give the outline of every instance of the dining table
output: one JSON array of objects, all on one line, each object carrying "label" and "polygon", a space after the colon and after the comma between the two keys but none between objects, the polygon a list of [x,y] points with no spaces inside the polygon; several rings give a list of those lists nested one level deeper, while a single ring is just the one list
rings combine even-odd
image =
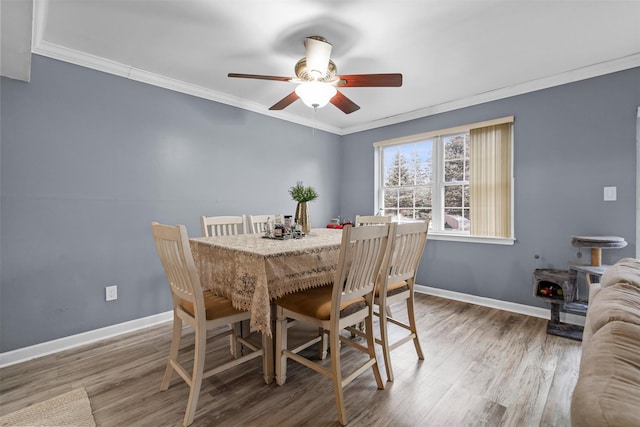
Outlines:
[{"label": "dining table", "polygon": [[195,264],[199,271],[203,288],[230,300],[236,309],[251,311],[250,328],[272,337],[272,302],[283,295],[307,289],[332,284],[337,266],[343,230],[326,228],[310,229],[312,230],[302,238],[278,239],[268,238],[261,234],[243,234],[222,236],[190,238],[190,244]]}]

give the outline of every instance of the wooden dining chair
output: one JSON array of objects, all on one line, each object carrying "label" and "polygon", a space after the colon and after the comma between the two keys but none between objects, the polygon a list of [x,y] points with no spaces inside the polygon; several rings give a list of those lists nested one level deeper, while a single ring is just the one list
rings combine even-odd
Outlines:
[{"label": "wooden dining chair", "polygon": [[[208,237],[232,235],[246,234],[246,215],[241,215],[239,216],[201,216],[201,225],[202,237]],[[249,326],[249,322],[245,322],[241,325],[229,325],[233,328],[235,328],[235,333],[239,334],[243,330],[247,331]],[[236,356],[236,347],[233,343],[233,337],[230,337],[230,346],[231,354]],[[249,333],[246,331],[245,335]]]},{"label": "wooden dining chair", "polygon": [[[186,227],[182,225],[175,226],[165,225],[153,221],[152,228],[156,248],[166,274],[170,286],[173,303],[173,327],[172,340],[166,369],[161,384],[161,390],[168,390],[174,369],[190,388],[183,425],[188,426],[193,422],[201,387],[202,380],[256,358],[262,357],[265,382],[269,382],[270,370],[268,363],[269,358],[265,356],[266,351],[273,351],[267,337],[263,335],[261,348],[241,336],[234,333],[234,329],[219,330],[229,324],[237,324],[250,318],[250,312],[236,310],[228,299],[214,295],[209,291],[203,291],[190,247]],[[217,329],[219,332],[209,337],[211,345],[220,337],[232,335],[234,346],[243,346],[244,355],[220,363],[204,372],[207,337],[207,331]],[[191,373],[178,361],[183,321],[195,330],[195,347]],[[234,354],[240,354],[238,349]]]},{"label": "wooden dining chair", "polygon": [[388,216],[370,215],[371,216],[363,215],[356,215],[354,225],[357,227],[361,226],[370,225],[386,224],[392,222],[392,217]]},{"label": "wooden dining chair", "polygon": [[201,223],[202,237],[222,236],[229,235],[246,234],[246,215],[241,215],[239,216],[201,216]]},{"label": "wooden dining chair", "polygon": [[[266,225],[269,218],[275,225],[275,220],[278,215],[272,214],[270,215],[248,215],[249,221],[249,227],[250,233],[255,234],[264,234],[266,230]],[[279,216],[283,217],[282,215]]]},{"label": "wooden dining chair", "polygon": [[[392,222],[392,218],[390,215],[386,216],[376,215],[356,215],[354,225],[356,227],[374,225],[387,224]],[[360,331],[364,330],[364,324],[360,323],[357,327]],[[356,337],[355,336],[352,330],[352,337]],[[390,308],[387,309],[390,310]]]},{"label": "wooden dining chair", "polygon": [[[339,421],[343,425],[348,424],[343,393],[343,389],[360,374],[371,368],[379,390],[384,388],[379,369],[375,347],[375,338],[373,332],[373,301],[375,284],[382,265],[390,254],[389,236],[395,234],[395,224],[388,225],[354,228],[349,225],[344,227],[336,274],[332,285],[314,288],[304,291],[288,294],[276,300],[276,382],[280,385],[285,384],[287,371],[287,360],[291,359],[308,367],[332,379]],[[288,319],[309,324],[322,329],[329,334],[331,364],[328,368],[299,354],[303,350],[315,343],[323,341],[321,337],[316,337],[312,340],[293,349],[288,349],[287,341],[288,329]],[[341,343],[350,345],[368,355],[366,361],[348,375],[342,375]],[[366,325],[366,343],[356,342],[340,334],[340,330],[363,321]]]},{"label": "wooden dining chair", "polygon": [[[379,317],[380,333],[380,339],[375,339],[382,347],[388,381],[394,381],[390,352],[400,346],[412,340],[420,360],[425,359],[421,348],[416,324],[414,306],[414,294],[415,278],[420,260],[426,245],[429,221],[398,224],[395,232],[395,236],[390,243],[391,247],[391,254],[388,267],[384,270],[388,274],[383,274],[376,289],[374,301],[379,310],[373,313]],[[402,301],[406,303],[408,323],[403,322],[393,317],[387,307]],[[402,337],[390,344],[388,329],[389,322],[409,332]]]}]

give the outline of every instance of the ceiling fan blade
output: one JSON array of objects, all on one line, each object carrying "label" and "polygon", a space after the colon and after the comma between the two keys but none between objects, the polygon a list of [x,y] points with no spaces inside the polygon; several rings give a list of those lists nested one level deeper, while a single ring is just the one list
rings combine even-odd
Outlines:
[{"label": "ceiling fan blade", "polygon": [[268,109],[271,110],[281,110],[285,108],[298,99],[299,99],[298,95],[294,91],[275,104]]},{"label": "ceiling fan blade", "polygon": [[344,75],[338,76],[339,79],[335,86],[342,87],[398,87],[402,86],[402,74],[398,73],[389,73],[387,74],[366,74]]},{"label": "ceiling fan blade", "polygon": [[291,77],[270,76],[264,75],[244,74],[234,73],[230,73],[229,72],[228,77],[235,78],[241,78],[258,79],[265,80],[284,81],[286,82],[291,81]]},{"label": "ceiling fan blade", "polygon": [[349,114],[360,109],[360,107],[347,97],[339,91],[331,98],[330,102],[346,114]]},{"label": "ceiling fan blade", "polygon": [[307,72],[312,74],[317,73],[316,78],[325,75],[329,63],[332,45],[323,38],[319,36],[312,36],[305,39],[304,43],[306,51],[306,58]]}]

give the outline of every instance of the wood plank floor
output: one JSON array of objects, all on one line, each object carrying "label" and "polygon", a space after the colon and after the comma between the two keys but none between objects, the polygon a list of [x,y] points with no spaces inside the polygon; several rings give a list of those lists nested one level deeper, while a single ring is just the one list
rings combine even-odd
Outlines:
[{"label": "wood plank floor", "polygon": [[[425,361],[418,361],[412,344],[407,344],[392,352],[395,381],[378,391],[372,373],[364,373],[345,389],[345,400],[351,426],[569,426],[570,400],[577,376],[581,352],[580,342],[547,335],[545,320],[426,295],[416,295],[418,320]],[[188,394],[188,386],[175,374],[169,390],[162,393],[159,388],[164,371],[170,340],[171,325],[167,323],[111,339],[0,369],[0,416],[80,387],[86,387],[96,422],[100,426],[174,426],[182,424]],[[193,426],[338,426],[331,380],[289,360],[287,383],[282,386],[264,384],[261,374],[261,361],[258,359],[204,381]],[[208,356],[228,357],[228,340],[212,344]],[[185,329],[182,356],[187,360],[193,355],[188,349],[193,342],[192,333]],[[357,351],[343,345],[344,361]],[[309,331],[294,331],[300,338]],[[400,318],[402,310],[395,306],[394,311]],[[383,361],[380,356],[381,370],[385,380]]]}]

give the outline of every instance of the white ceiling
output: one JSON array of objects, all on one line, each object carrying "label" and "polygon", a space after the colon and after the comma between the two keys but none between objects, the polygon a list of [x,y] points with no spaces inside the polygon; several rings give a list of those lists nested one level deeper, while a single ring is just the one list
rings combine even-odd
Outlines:
[{"label": "white ceiling", "polygon": [[[33,52],[232,105],[339,134],[350,133],[629,68],[640,66],[640,1],[430,0],[417,1],[327,0],[253,1],[239,0],[36,0],[33,4]],[[305,54],[303,39],[314,34],[325,37],[333,46],[332,57],[340,74],[402,73],[405,79],[401,88],[342,88],[342,92],[362,108],[347,116],[331,104],[314,112],[299,100],[282,111],[268,111],[269,107],[294,90],[295,84],[287,82],[227,78],[229,72],[294,77],[294,64]],[[3,12],[11,1],[31,4],[28,0],[2,0]]]}]

